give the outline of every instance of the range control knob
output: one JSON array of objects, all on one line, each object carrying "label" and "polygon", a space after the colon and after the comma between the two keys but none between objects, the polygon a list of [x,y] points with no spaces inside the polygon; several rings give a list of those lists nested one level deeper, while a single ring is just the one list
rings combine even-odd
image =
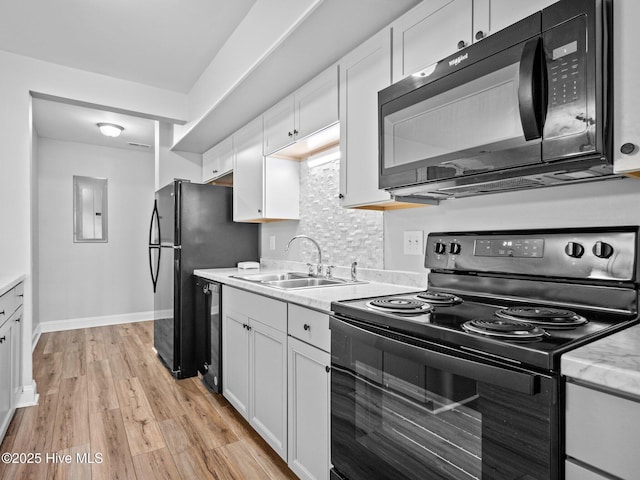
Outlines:
[{"label": "range control knob", "polygon": [[584,248],[580,243],[574,242],[568,242],[565,248],[565,253],[569,256],[575,258],[581,258],[584,253]]},{"label": "range control knob", "polygon": [[437,254],[445,254],[447,250],[447,247],[445,243],[440,242],[436,242],[434,245],[434,252]]},{"label": "range control knob", "polygon": [[449,245],[449,252],[452,254],[456,255],[460,254],[461,250],[461,244],[455,242],[451,242]]},{"label": "range control knob", "polygon": [[614,251],[613,247],[609,244],[601,241],[597,241],[594,245],[592,250],[594,255],[600,258],[606,259],[612,256]]}]

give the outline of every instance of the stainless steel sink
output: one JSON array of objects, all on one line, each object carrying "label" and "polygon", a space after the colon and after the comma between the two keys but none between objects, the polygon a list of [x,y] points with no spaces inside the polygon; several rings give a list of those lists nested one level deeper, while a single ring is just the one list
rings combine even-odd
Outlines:
[{"label": "stainless steel sink", "polygon": [[293,279],[309,278],[308,274],[297,272],[288,272],[286,273],[257,273],[255,274],[237,275],[231,277],[234,278],[255,282],[260,282],[281,281]]},{"label": "stainless steel sink", "polygon": [[240,275],[234,275],[232,278],[248,281],[285,290],[311,288],[368,283],[361,281],[354,281],[338,278],[314,277],[306,273],[296,272],[287,272],[285,273],[260,273]]},{"label": "stainless steel sink", "polygon": [[343,285],[351,282],[343,280],[331,278],[321,278],[307,277],[309,278],[304,278],[270,281],[263,282],[266,284],[277,288],[288,289],[294,289],[314,287],[337,285]]}]

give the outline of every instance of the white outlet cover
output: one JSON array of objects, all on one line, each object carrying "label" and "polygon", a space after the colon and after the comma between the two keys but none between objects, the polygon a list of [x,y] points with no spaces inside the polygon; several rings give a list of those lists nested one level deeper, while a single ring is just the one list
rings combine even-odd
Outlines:
[{"label": "white outlet cover", "polygon": [[423,231],[405,231],[404,234],[403,249],[405,255],[418,255],[420,256],[424,255]]}]

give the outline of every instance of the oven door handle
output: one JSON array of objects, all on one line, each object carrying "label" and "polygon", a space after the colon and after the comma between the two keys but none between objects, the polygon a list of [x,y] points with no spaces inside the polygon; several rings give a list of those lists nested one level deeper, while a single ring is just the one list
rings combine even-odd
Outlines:
[{"label": "oven door handle", "polygon": [[[493,385],[528,395],[533,395],[539,392],[540,376],[532,372],[516,371],[504,366],[500,366],[474,359],[456,356],[396,340],[359,327],[335,317],[331,317],[332,338],[336,335],[354,338],[359,342],[388,353],[420,363],[427,366],[472,379],[476,381]],[[339,352],[334,350],[332,344],[332,364],[340,356]],[[347,364],[341,366],[349,368]]]}]

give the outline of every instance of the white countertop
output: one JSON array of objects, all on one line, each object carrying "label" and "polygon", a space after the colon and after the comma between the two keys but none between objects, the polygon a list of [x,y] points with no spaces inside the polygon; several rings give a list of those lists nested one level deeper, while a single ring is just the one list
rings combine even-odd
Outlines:
[{"label": "white countertop", "polygon": [[335,301],[362,298],[367,297],[421,291],[419,287],[376,282],[371,282],[355,284],[292,290],[284,290],[253,282],[232,278],[233,275],[237,275],[257,273],[281,273],[288,270],[269,268],[242,270],[235,268],[226,268],[224,269],[199,269],[194,271],[194,275],[215,281],[288,302],[326,312],[331,312],[330,303]]},{"label": "white countertop", "polygon": [[0,296],[3,295],[25,279],[25,275],[21,274],[11,274],[4,272],[0,274]]},{"label": "white countertop", "polygon": [[640,325],[635,325],[626,329],[565,354],[561,357],[561,371],[563,375],[622,393],[637,396],[640,400]]}]

